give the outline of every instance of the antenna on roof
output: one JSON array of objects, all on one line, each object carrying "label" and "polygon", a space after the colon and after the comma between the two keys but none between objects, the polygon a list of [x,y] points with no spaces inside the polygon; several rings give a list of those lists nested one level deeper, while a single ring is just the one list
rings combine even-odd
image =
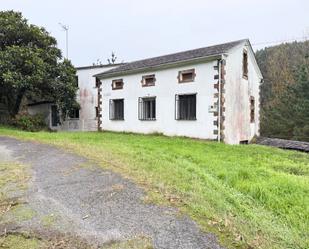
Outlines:
[{"label": "antenna on roof", "polygon": [[115,63],[117,59],[117,55],[116,57],[115,52],[112,52],[111,57],[112,58],[108,59],[107,58],[108,64],[115,64]]},{"label": "antenna on roof", "polygon": [[67,32],[66,33],[66,57],[68,60],[68,33],[69,29],[68,25],[65,25],[59,22],[58,24],[62,27],[63,31]]}]

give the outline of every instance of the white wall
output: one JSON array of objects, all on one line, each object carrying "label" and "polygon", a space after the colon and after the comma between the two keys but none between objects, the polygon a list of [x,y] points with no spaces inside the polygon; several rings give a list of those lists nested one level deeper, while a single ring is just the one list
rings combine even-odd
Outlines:
[{"label": "white wall", "polygon": [[[208,112],[208,107],[214,104],[214,96],[215,90],[213,86],[214,82],[214,75],[216,72],[213,67],[216,63],[216,61],[202,63],[157,71],[148,71],[148,72],[106,79],[101,80],[102,84],[102,122],[101,126],[102,130],[121,131],[144,133],[152,133],[157,132],[172,136],[184,136],[207,139],[215,139],[216,137],[212,131],[217,128],[212,124],[215,119],[213,113]],[[196,116],[197,120],[193,121],[185,121],[175,120],[175,94],[188,94],[190,93],[197,93],[197,109]],[[138,97],[156,96],[156,121],[142,121],[138,119]],[[109,99],[124,98],[124,121],[109,120]],[[184,83],[178,83],[178,71],[195,68],[196,77],[194,82]],[[156,78],[155,86],[145,87],[141,86],[142,75],[155,74]],[[124,87],[120,90],[112,90],[111,84],[113,79],[117,79],[123,77]]]},{"label": "white wall", "polygon": [[[225,128],[224,132],[225,138],[225,142],[231,144],[237,144],[241,141],[246,140],[250,141],[255,135],[259,135],[259,103],[260,99],[259,94],[259,88],[261,79],[261,75],[259,75],[255,62],[254,55],[248,45],[244,43],[232,49],[226,58],[226,68],[225,101],[225,120],[224,124]],[[248,79],[244,79],[242,76],[242,63],[243,49],[248,50]],[[254,96],[255,100],[255,122],[250,124],[250,96]]]},{"label": "white wall", "polygon": [[116,67],[111,65],[112,66],[97,67],[91,68],[77,69],[78,83],[79,88],[77,94],[77,100],[79,103],[81,108],[79,114],[79,119],[77,120],[72,119],[65,121],[62,125],[61,129],[64,130],[94,131],[98,131],[98,121],[96,117],[96,112],[95,108],[98,104],[98,90],[96,87],[95,77],[93,75],[109,70]]}]

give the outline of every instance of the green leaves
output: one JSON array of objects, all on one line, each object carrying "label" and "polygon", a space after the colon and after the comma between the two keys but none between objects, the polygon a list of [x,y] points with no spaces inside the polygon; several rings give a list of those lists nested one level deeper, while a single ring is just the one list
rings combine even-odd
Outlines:
[{"label": "green leaves", "polygon": [[45,29],[28,23],[21,13],[12,11],[0,11],[0,99],[3,95],[8,98],[11,105],[7,106],[12,117],[18,113],[22,99],[48,100],[55,101],[58,105],[60,109],[66,113],[72,106],[76,106],[75,96],[77,89],[75,82],[75,70],[72,64],[68,60],[60,61],[62,58],[61,51],[56,47],[57,43],[55,38],[51,36]]},{"label": "green leaves", "polygon": [[257,51],[257,58],[265,80],[261,87],[261,132],[263,136],[278,137],[289,139],[293,139],[309,141],[309,131],[308,127],[309,121],[309,59],[307,56],[309,49],[309,41],[304,42],[296,42],[287,44],[283,44]]}]

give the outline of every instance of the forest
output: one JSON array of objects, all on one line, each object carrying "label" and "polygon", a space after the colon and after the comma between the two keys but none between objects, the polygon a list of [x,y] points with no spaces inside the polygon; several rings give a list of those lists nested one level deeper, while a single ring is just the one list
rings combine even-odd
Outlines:
[{"label": "forest", "polygon": [[261,135],[267,137],[272,137],[305,141],[309,141],[309,41],[299,42],[295,42],[291,43],[286,43],[275,46],[269,47],[256,51],[256,57],[264,78],[264,82],[261,86],[261,131]]}]

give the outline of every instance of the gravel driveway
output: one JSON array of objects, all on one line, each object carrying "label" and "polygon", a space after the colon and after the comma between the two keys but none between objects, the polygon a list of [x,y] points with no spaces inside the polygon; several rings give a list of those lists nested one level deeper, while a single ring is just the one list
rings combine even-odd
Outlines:
[{"label": "gravel driveway", "polygon": [[0,161],[10,157],[24,164],[30,165],[32,177],[30,186],[25,197],[30,208],[35,211],[36,216],[29,221],[19,224],[25,230],[32,230],[45,229],[42,225],[42,217],[54,217],[48,229],[73,234],[92,244],[100,245],[144,236],[151,239],[154,248],[170,249],[193,248],[199,248],[203,249],[210,248],[221,248],[214,235],[201,232],[195,223],[187,217],[180,215],[175,209],[146,204],[142,200],[144,194],[143,190],[133,183],[112,172],[98,167],[84,158],[55,147],[38,143],[21,141],[6,137],[0,137]]}]

